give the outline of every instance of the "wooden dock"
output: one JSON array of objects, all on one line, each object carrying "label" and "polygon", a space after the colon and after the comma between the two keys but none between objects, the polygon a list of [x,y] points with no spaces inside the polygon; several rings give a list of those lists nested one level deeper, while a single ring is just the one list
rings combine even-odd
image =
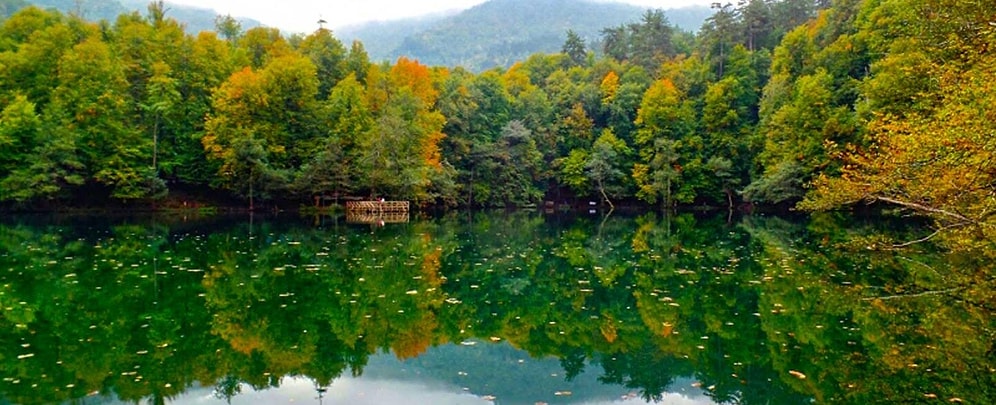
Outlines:
[{"label": "wooden dock", "polygon": [[404,223],[409,221],[409,215],[410,205],[409,201],[346,201],[346,218],[348,223],[362,223],[382,225],[386,223]]},{"label": "wooden dock", "polygon": [[346,223],[382,225],[387,224],[405,223],[409,222],[409,212],[366,213],[357,211],[346,211]]},{"label": "wooden dock", "polygon": [[410,209],[410,201],[346,201],[346,212],[373,214],[380,213],[408,213]]}]

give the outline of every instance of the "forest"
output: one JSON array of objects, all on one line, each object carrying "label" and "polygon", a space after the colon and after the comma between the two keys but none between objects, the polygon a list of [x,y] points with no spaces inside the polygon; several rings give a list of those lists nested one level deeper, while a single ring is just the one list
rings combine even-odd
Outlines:
[{"label": "forest", "polygon": [[954,0],[752,0],[720,6],[695,35],[674,28],[662,11],[648,10],[638,22],[602,29],[603,40],[595,47],[568,31],[561,54],[535,54],[509,68],[475,72],[458,67],[425,66],[416,60],[371,61],[360,42],[344,45],[327,29],[287,37],[273,27],[244,29],[232,17],[219,17],[216,31],[187,35],[161,2],[150,3],[147,14],[132,13],[96,23],[28,6],[1,23],[0,33],[0,201],[13,208],[60,207],[90,201],[143,204],[191,189],[263,202],[304,204],[347,196],[384,197],[445,206],[524,206],[550,201],[731,206],[741,203],[797,204],[805,209],[828,209],[860,202],[882,202],[938,217],[945,228],[984,224],[996,213],[995,60],[990,46],[996,38],[996,15],[983,3]]}]

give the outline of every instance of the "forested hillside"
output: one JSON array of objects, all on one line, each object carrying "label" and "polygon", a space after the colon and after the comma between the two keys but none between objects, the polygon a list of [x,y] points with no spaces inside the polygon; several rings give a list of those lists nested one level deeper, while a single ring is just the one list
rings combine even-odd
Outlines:
[{"label": "forested hillside", "polygon": [[865,200],[889,202],[945,218],[944,225],[961,227],[989,222],[995,208],[994,110],[993,16],[986,6],[953,0],[862,0],[753,2],[719,9],[689,42],[675,31],[662,12],[648,12],[637,21],[603,30],[601,59],[574,32],[566,32],[561,54],[536,54],[508,68],[475,73],[459,68],[431,67],[403,57],[390,64],[370,64],[360,42],[346,47],[324,29],[303,37],[285,38],[275,29],[226,26],[222,34],[188,35],[154,3],[149,15],[125,14],[106,27],[30,7],[3,22],[0,32],[0,199],[21,206],[68,203],[83,195],[142,201],[164,197],[171,189],[206,186],[246,198],[309,201],[324,195],[384,196],[423,203],[498,206],[593,198],[608,202],[641,200],[652,204],[766,202],[804,201],[804,207],[819,209]]},{"label": "forested hillside", "polygon": [[[364,42],[373,61],[394,60],[401,56],[417,59],[429,65],[461,66],[475,72],[497,67],[507,68],[535,53],[553,53],[559,51],[564,39],[564,32],[571,29],[593,46],[601,39],[601,29],[638,20],[646,9],[628,4],[585,0],[492,0],[452,15],[429,16],[419,19],[372,23],[338,30],[337,35],[348,40],[358,39]],[[684,31],[695,32],[712,11],[704,6],[665,10],[671,23]]]}]

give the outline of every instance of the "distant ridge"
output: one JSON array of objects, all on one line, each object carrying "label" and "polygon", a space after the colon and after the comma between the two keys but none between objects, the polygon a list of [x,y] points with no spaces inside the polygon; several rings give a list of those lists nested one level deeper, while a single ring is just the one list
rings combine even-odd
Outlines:
[{"label": "distant ridge", "polygon": [[[601,29],[638,21],[647,8],[614,2],[579,0],[492,0],[451,15],[373,23],[339,29],[335,34],[347,43],[355,39],[362,40],[372,60],[393,60],[400,56],[412,57],[428,65],[461,66],[474,71],[480,71],[495,67],[506,67],[537,52],[550,53],[559,52],[566,38],[566,30],[574,30],[585,40],[591,50],[597,50]],[[685,31],[696,31],[713,12],[704,6],[664,10],[671,24]]]},{"label": "distant ridge", "polygon": [[[27,0],[17,2],[19,6],[33,5],[44,9],[53,8],[65,13],[78,13],[85,19],[92,21],[106,20],[112,22],[121,14],[136,11],[144,15],[151,0]],[[204,30],[215,31],[214,20],[217,15],[215,11],[208,9],[174,4],[167,1],[167,16],[176,20],[184,25],[188,33],[195,34]],[[252,19],[244,18],[237,18],[244,29],[260,26],[260,22]],[[17,10],[2,10],[12,15]]]},{"label": "distant ridge", "polygon": [[344,27],[334,30],[334,34],[348,46],[353,40],[360,40],[370,56],[376,60],[387,59],[394,59],[390,57],[406,38],[416,33],[429,29],[435,24],[447,18],[455,16],[459,12],[451,12],[444,14],[435,14],[426,16],[389,21],[377,21]]}]

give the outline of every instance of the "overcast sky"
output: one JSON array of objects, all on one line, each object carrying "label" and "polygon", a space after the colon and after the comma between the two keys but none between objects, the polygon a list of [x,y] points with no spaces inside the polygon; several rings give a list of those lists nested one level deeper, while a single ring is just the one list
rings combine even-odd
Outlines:
[{"label": "overcast sky", "polygon": [[[267,25],[291,32],[310,32],[317,28],[316,22],[321,18],[327,21],[332,29],[353,24],[375,20],[389,20],[468,8],[486,1],[483,0],[242,0],[166,0],[175,3],[213,9],[220,14],[230,14],[237,17],[249,17],[260,21]],[[667,9],[696,4],[708,6],[716,0],[618,0],[622,2],[653,8]]]}]

